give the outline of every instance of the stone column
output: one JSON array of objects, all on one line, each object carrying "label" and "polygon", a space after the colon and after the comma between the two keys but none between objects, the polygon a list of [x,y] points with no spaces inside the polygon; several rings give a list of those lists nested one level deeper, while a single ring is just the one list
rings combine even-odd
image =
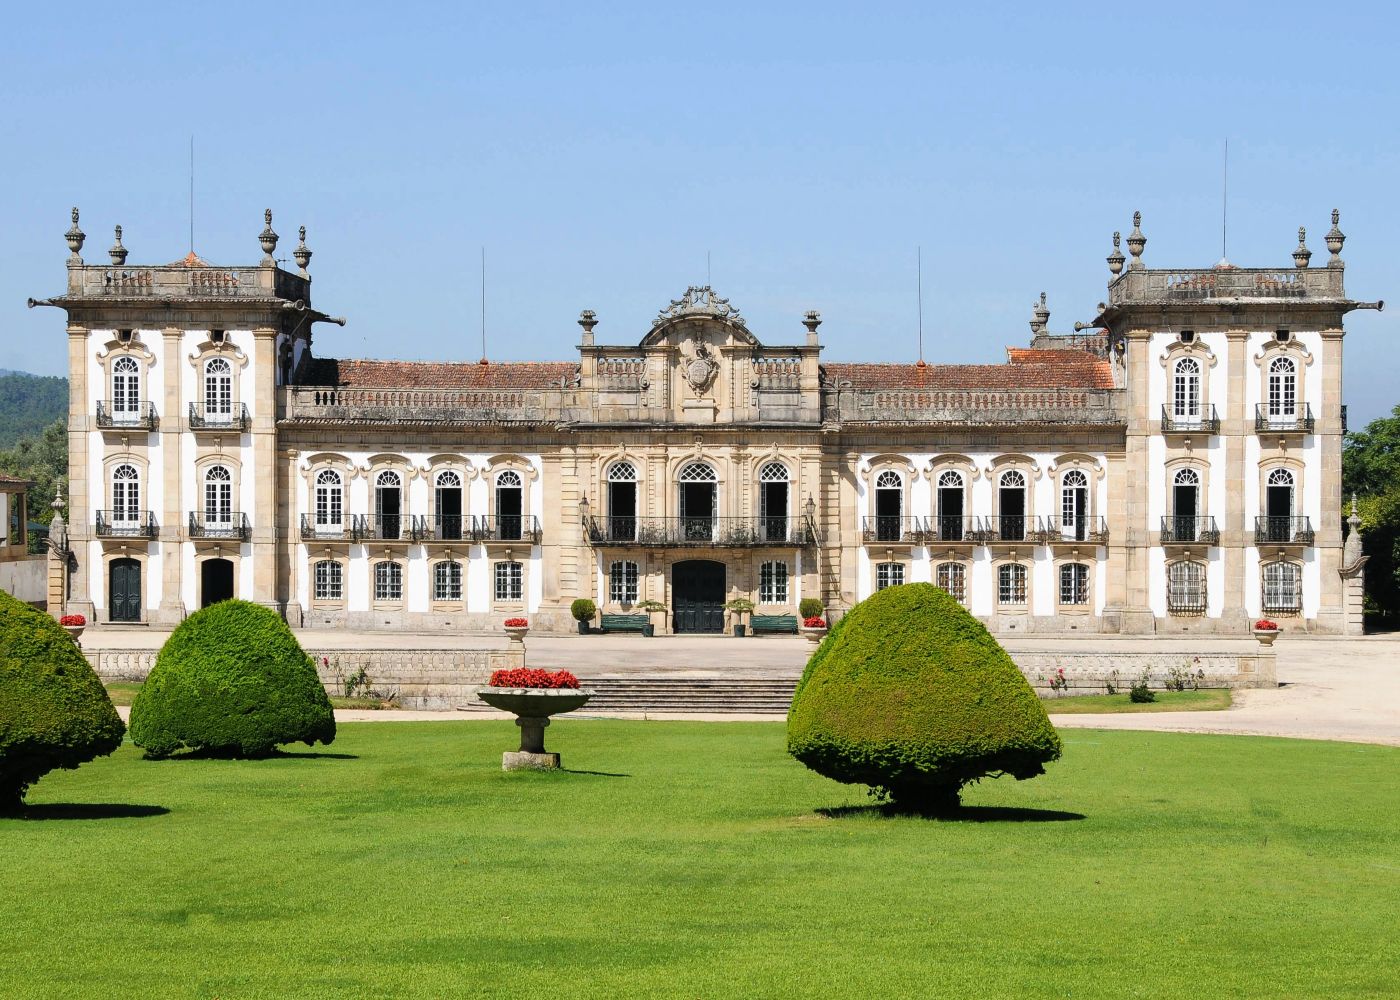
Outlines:
[{"label": "stone column", "polygon": [[1156,631],[1156,621],[1149,602],[1149,547],[1152,539],[1147,525],[1148,507],[1147,485],[1153,480],[1148,473],[1148,439],[1155,430],[1148,411],[1149,344],[1150,330],[1137,328],[1125,333],[1127,360],[1127,400],[1129,404],[1125,442],[1123,507],[1125,511],[1126,529],[1121,535],[1121,545],[1111,546],[1111,557],[1122,561],[1124,567],[1125,603],[1118,612],[1121,632],[1135,634],[1150,634]]},{"label": "stone column", "polygon": [[278,526],[276,522],[276,480],[275,469],[277,462],[276,395],[276,328],[264,326],[253,329],[254,340],[253,365],[255,391],[251,406],[251,461],[243,473],[255,475],[254,507],[251,538],[252,564],[241,569],[253,572],[252,598],[254,602],[277,609],[276,587]]},{"label": "stone column", "polygon": [[1230,631],[1247,630],[1249,625],[1244,606],[1244,573],[1245,549],[1253,540],[1252,514],[1244,506],[1245,476],[1257,476],[1257,468],[1245,468],[1245,442],[1253,432],[1253,415],[1248,404],[1246,387],[1251,365],[1248,356],[1248,330],[1226,330],[1227,343],[1226,398],[1220,402],[1221,430],[1225,452],[1226,508],[1218,525],[1224,568],[1224,593],[1221,628]]},{"label": "stone column", "polygon": [[1341,494],[1343,437],[1341,423],[1343,329],[1331,328],[1321,331],[1322,391],[1314,411],[1317,447],[1320,451],[1321,488],[1319,522],[1315,526],[1315,551],[1320,570],[1319,605],[1315,624],[1319,632],[1338,634],[1345,631],[1346,618],[1342,580],[1342,501]]},{"label": "stone column", "polygon": [[183,599],[183,581],[186,551],[186,513],[183,509],[182,484],[194,475],[194,470],[185,466],[181,452],[186,410],[181,393],[181,374],[187,362],[181,351],[183,330],[167,326],[162,330],[160,434],[162,461],[163,508],[160,513],[162,597],[160,606],[151,610],[164,623],[175,624],[183,620],[187,612]]}]

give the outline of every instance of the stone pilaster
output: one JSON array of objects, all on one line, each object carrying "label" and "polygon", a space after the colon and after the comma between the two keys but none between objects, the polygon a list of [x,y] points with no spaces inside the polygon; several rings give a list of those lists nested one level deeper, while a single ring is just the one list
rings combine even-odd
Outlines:
[{"label": "stone pilaster", "polygon": [[[94,537],[96,510],[101,507],[103,495],[102,485],[89,482],[89,439],[93,422],[91,414],[97,397],[89,385],[88,372],[91,352],[88,327],[71,323],[68,327],[69,382],[70,394],[68,421],[68,518],[70,546],[76,564],[70,577],[67,604],[70,613],[82,613],[91,623],[95,618],[95,606],[89,585],[91,542]],[[70,269],[70,288],[74,272]]]},{"label": "stone pilaster", "polygon": [[[160,385],[160,442],[162,458],[162,508],[160,512],[162,597],[159,607],[151,609],[154,618],[166,623],[179,623],[188,612],[183,600],[183,579],[185,564],[186,513],[183,508],[183,484],[194,476],[194,468],[186,468],[181,449],[185,423],[185,404],[181,392],[182,367],[186,362],[181,353],[183,331],[178,328],[168,327],[162,330],[163,347],[159,369]],[[148,391],[154,398],[156,386],[151,384]],[[200,498],[193,503],[198,507]]]},{"label": "stone pilaster", "polygon": [[255,476],[254,507],[251,519],[251,565],[244,565],[240,571],[253,573],[252,601],[276,608],[278,604],[276,587],[278,526],[274,520],[277,508],[276,469],[278,463],[276,419],[276,328],[263,326],[253,330],[254,344],[252,363],[254,376],[254,397],[250,406],[251,428],[251,461],[242,474]]},{"label": "stone pilaster", "polygon": [[1148,411],[1150,364],[1148,353],[1150,330],[1135,327],[1125,334],[1127,358],[1126,375],[1128,381],[1126,396],[1128,405],[1123,474],[1125,487],[1122,505],[1125,512],[1126,529],[1117,535],[1110,534],[1110,543],[1120,537],[1122,541],[1110,546],[1110,559],[1123,562],[1125,603],[1118,611],[1121,632],[1136,634],[1153,633],[1156,625],[1149,601],[1149,564],[1148,554],[1151,536],[1148,526],[1149,500],[1147,486],[1150,482],[1148,440],[1156,429]]},{"label": "stone pilaster", "polygon": [[1337,633],[1345,631],[1347,621],[1344,586],[1340,585],[1342,566],[1342,500],[1341,493],[1343,436],[1341,422],[1343,330],[1339,328],[1321,330],[1322,392],[1314,409],[1317,446],[1320,454],[1321,489],[1319,522],[1315,527],[1316,554],[1320,571],[1320,591],[1316,627],[1320,632]]},{"label": "stone pilaster", "polygon": [[1218,523],[1224,568],[1224,589],[1221,626],[1231,630],[1247,626],[1245,607],[1244,557],[1246,546],[1252,544],[1252,514],[1245,510],[1245,476],[1257,476],[1257,468],[1245,469],[1245,441],[1253,432],[1253,415],[1247,401],[1246,381],[1252,368],[1248,356],[1248,331],[1239,329],[1226,330],[1226,395],[1218,409],[1221,417],[1221,432],[1225,449],[1226,507]]}]

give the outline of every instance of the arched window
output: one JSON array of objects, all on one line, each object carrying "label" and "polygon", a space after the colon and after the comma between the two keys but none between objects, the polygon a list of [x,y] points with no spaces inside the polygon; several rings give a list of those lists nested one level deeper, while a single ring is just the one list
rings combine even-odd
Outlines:
[{"label": "arched window", "polygon": [[112,417],[114,421],[126,424],[139,422],[141,416],[140,389],[141,365],[129,355],[116,358],[112,365]]},{"label": "arched window", "polygon": [[905,579],[905,566],[901,563],[893,562],[878,563],[876,569],[876,590],[882,590],[888,587],[902,585]]},{"label": "arched window", "polygon": [[639,568],[637,562],[627,561],[615,561],[609,565],[609,598],[613,603],[634,604],[638,600],[639,588]]},{"label": "arched window", "polygon": [[997,538],[1003,541],[1022,541],[1027,537],[1029,520],[1027,508],[1027,478],[1021,471],[1013,469],[1002,474],[999,480],[998,503]]},{"label": "arched window", "polygon": [[375,538],[392,540],[402,537],[402,479],[398,472],[392,471],[382,471],[377,476],[375,482],[375,525]]},{"label": "arched window", "polygon": [[205,363],[205,381],[204,414],[206,421],[213,422],[231,422],[233,413],[232,398],[232,367],[228,360],[221,358],[214,358]]},{"label": "arched window", "polygon": [[935,577],[936,585],[946,591],[956,600],[960,603],[965,603],[966,599],[965,576],[965,567],[962,563],[946,562],[937,565]]},{"label": "arched window", "polygon": [[400,563],[393,561],[381,561],[375,564],[374,583],[374,600],[381,602],[397,602],[402,600],[402,584],[403,568]]},{"label": "arched window", "polygon": [[789,473],[787,467],[779,462],[768,462],[760,470],[759,516],[763,541],[778,544],[784,543],[788,539]]},{"label": "arched window", "polygon": [[523,564],[517,561],[504,561],[495,563],[495,601],[523,601]]},{"label": "arched window", "polygon": [[1089,598],[1089,566],[1081,563],[1068,563],[1060,565],[1059,576],[1059,599],[1061,605],[1087,605]]},{"label": "arched window", "polygon": [[323,470],[317,474],[315,481],[314,511],[316,529],[332,529],[338,531],[343,525],[343,487],[341,475],[333,470]]},{"label": "arched window", "polygon": [[1263,564],[1262,569],[1262,607],[1265,614],[1294,615],[1300,613],[1302,608],[1301,567],[1297,564],[1285,561],[1276,561]]},{"label": "arched window", "polygon": [[1190,542],[1198,541],[1205,524],[1200,514],[1200,493],[1201,477],[1199,472],[1192,468],[1183,468],[1174,473],[1172,488],[1172,519],[1170,527],[1173,541]]},{"label": "arched window", "polygon": [[444,560],[434,564],[434,575],[433,597],[434,601],[453,602],[460,602],[462,598],[462,567],[460,562],[449,560]]},{"label": "arched window", "polygon": [[1294,517],[1295,477],[1289,469],[1275,468],[1267,474],[1265,492],[1264,541],[1280,543],[1291,542],[1301,527]]},{"label": "arched window", "polygon": [[637,523],[637,473],[634,465],[627,461],[617,461],[609,467],[607,477],[607,536],[609,541],[632,541],[636,539]]},{"label": "arched window", "polygon": [[1009,563],[998,566],[998,604],[1003,605],[1025,605],[1027,601],[1027,570],[1023,564]]},{"label": "arched window", "polygon": [[965,535],[965,482],[962,474],[953,470],[946,470],[939,475],[937,483],[937,537],[939,541],[961,541]]},{"label": "arched window", "polygon": [[462,477],[455,471],[446,470],[439,473],[435,479],[434,502],[435,533],[437,538],[445,540],[455,540],[463,538],[464,513]]},{"label": "arched window", "polygon": [[1189,561],[1174,562],[1168,566],[1168,611],[1173,614],[1203,614],[1207,608],[1206,567],[1203,563]]},{"label": "arched window", "polygon": [[112,488],[113,522],[128,525],[140,522],[141,493],[139,471],[131,464],[121,464],[114,469],[112,475]]},{"label": "arched window", "polygon": [[498,475],[495,482],[496,520],[495,531],[492,536],[498,540],[518,540],[524,538],[523,480],[520,474],[512,470],[505,470]]},{"label": "arched window", "polygon": [[1061,480],[1061,537],[1066,540],[1085,541],[1089,536],[1090,519],[1089,510],[1089,477],[1081,470],[1074,469],[1065,472]]},{"label": "arched window", "polygon": [[1278,357],[1271,361],[1268,368],[1267,391],[1267,411],[1269,419],[1284,422],[1292,422],[1297,416],[1297,365],[1295,359],[1288,357]]},{"label": "arched window", "polygon": [[776,561],[766,561],[760,564],[759,587],[759,604],[787,604],[789,591],[788,585],[789,575],[788,565],[784,562]]},{"label": "arched window", "polygon": [[315,563],[313,568],[314,586],[314,599],[321,601],[340,601],[343,596],[343,571],[340,562],[328,560],[323,560]]},{"label": "arched window", "polygon": [[1172,416],[1178,421],[1190,421],[1199,420],[1201,416],[1201,365],[1195,358],[1183,358],[1176,363],[1174,370],[1172,400]]},{"label": "arched window", "polygon": [[904,479],[897,471],[886,470],[879,473],[875,481],[874,499],[875,541],[898,541],[902,539],[904,523],[903,512]]},{"label": "arched window", "polygon": [[233,520],[232,493],[233,478],[229,469],[221,465],[214,465],[207,468],[204,479],[204,519],[206,529],[230,528]]},{"label": "arched window", "polygon": [[679,470],[679,507],[682,537],[687,541],[698,542],[713,540],[715,532],[715,521],[717,510],[717,476],[714,469],[707,463],[697,461],[686,464]]}]

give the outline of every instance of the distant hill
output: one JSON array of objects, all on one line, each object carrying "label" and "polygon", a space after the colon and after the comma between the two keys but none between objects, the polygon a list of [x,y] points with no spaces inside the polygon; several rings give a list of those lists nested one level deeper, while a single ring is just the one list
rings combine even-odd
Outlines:
[{"label": "distant hill", "polygon": [[65,378],[6,371],[0,374],[0,449],[8,448],[21,438],[37,436],[44,428],[66,414],[68,409],[68,382]]}]

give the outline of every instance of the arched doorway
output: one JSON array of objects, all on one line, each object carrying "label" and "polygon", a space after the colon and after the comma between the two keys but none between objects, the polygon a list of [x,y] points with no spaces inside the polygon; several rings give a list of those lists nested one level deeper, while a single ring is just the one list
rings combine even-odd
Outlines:
[{"label": "arched doorway", "polygon": [[724,602],[726,587],[726,569],[723,563],[706,560],[690,560],[676,563],[672,569],[672,584],[674,609],[673,630],[677,633],[721,633],[724,626]]},{"label": "arched doorway", "polygon": [[214,558],[203,561],[201,565],[201,608],[234,598],[234,571],[232,561],[222,558]]},{"label": "arched doorway", "polygon": [[111,561],[109,565],[109,606],[110,620],[114,622],[140,622],[142,610],[141,585],[141,565],[139,561],[129,558],[119,558]]}]

